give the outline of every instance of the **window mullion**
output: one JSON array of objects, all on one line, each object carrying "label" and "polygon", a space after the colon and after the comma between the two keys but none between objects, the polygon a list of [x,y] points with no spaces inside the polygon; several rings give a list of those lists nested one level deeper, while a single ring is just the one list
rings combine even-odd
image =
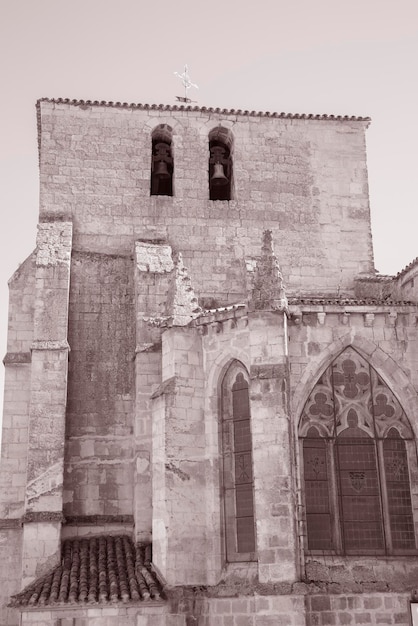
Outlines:
[{"label": "window mullion", "polygon": [[337,553],[345,553],[344,530],[342,504],[339,461],[338,455],[337,408],[338,405],[335,398],[334,375],[334,367],[331,365],[331,381],[333,404],[333,429],[330,454],[330,462],[332,469],[330,476],[332,493],[331,494],[333,504],[334,530],[336,542],[335,547]]},{"label": "window mullion", "polygon": [[336,447],[336,439],[326,441],[326,452],[329,474],[329,487],[330,509],[331,522],[333,535],[333,545],[336,553],[341,553],[343,549],[342,525],[340,522],[341,509],[340,502],[340,496],[338,463],[336,457],[337,452]]},{"label": "window mullion", "polygon": [[378,467],[378,475],[380,486],[382,512],[383,526],[386,549],[388,554],[393,554],[393,549],[390,522],[388,497],[386,485],[387,486],[385,467],[383,452],[383,440],[376,440]]}]

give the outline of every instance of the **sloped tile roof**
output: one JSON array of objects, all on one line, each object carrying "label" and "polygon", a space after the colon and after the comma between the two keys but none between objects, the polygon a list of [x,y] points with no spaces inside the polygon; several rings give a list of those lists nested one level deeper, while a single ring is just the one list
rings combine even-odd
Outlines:
[{"label": "sloped tile roof", "polygon": [[412,269],[418,265],[418,257],[417,257],[410,262],[410,263],[399,272],[396,275],[396,279],[400,278],[406,274]]},{"label": "sloped tile roof", "polygon": [[151,546],[135,545],[127,535],[115,536],[105,535],[96,537],[68,539],[64,541],[61,554],[61,563],[41,578],[36,580],[18,594],[11,597],[10,607],[37,607],[72,604],[104,604],[122,602],[126,603],[144,600],[161,600],[161,587],[151,567]]},{"label": "sloped tile roof", "polygon": [[123,102],[82,100],[65,98],[45,98],[38,99],[37,105],[42,102],[46,102],[58,104],[69,104],[74,106],[87,107],[91,106],[110,107],[130,109],[153,110],[176,112],[177,111],[192,111],[213,114],[234,115],[254,117],[269,117],[287,119],[306,119],[323,120],[346,121],[363,121],[370,122],[371,117],[325,114],[300,114],[296,113],[253,111],[238,109],[217,108],[201,106],[152,104],[131,103]]}]

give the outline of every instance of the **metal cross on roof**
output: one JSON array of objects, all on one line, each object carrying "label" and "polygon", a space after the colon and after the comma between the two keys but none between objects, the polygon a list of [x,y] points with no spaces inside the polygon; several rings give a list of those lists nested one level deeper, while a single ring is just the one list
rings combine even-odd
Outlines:
[{"label": "metal cross on roof", "polygon": [[190,77],[188,73],[188,68],[187,63],[184,67],[183,73],[173,72],[182,81],[184,88],[184,97],[176,96],[177,100],[188,103],[192,102],[190,98],[187,97],[187,90],[193,87],[198,89],[198,85],[191,82]]}]

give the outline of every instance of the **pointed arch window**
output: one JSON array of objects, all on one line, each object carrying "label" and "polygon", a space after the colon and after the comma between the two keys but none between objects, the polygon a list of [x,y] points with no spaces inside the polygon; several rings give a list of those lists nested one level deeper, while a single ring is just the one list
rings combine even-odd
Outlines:
[{"label": "pointed arch window", "polygon": [[305,502],[308,550],[353,554],[406,554],[416,549],[409,474],[411,465],[416,466],[412,429],[402,408],[395,396],[380,376],[351,346],[341,353],[318,380],[305,405],[300,422],[299,435],[301,440],[305,491]]},{"label": "pointed arch window", "polygon": [[229,130],[222,127],[218,127],[209,132],[209,196],[210,200],[231,200],[232,196],[233,168],[232,154],[233,144],[233,139],[232,134]]},{"label": "pointed arch window", "polygon": [[255,531],[253,485],[253,468],[251,426],[248,375],[245,369],[240,363],[234,361],[228,369],[222,383],[222,445],[224,512],[226,559],[230,561],[248,561],[255,560]]},{"label": "pointed arch window", "polygon": [[150,191],[151,195],[158,195],[173,196],[173,177],[174,163],[172,151],[172,128],[164,123],[155,128],[152,134],[152,148],[151,171],[151,186]]}]

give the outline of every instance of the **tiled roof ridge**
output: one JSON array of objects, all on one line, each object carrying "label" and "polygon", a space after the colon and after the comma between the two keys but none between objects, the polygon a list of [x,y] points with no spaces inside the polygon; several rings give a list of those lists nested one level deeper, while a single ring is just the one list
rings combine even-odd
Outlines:
[{"label": "tiled roof ridge", "polygon": [[387,305],[396,306],[416,306],[415,302],[404,300],[395,300],[390,298],[386,299],[362,298],[333,298],[329,297],[319,298],[307,297],[305,298],[293,297],[288,298],[289,305],[350,305],[354,306],[358,305],[375,306],[389,306]]},{"label": "tiled roof ridge", "polygon": [[406,273],[414,267],[418,265],[418,257],[415,257],[410,263],[397,273],[395,278],[399,278],[406,274]]},{"label": "tiled roof ridge", "polygon": [[382,274],[371,274],[367,275],[362,275],[355,278],[356,282],[391,282],[396,278],[392,275]]},{"label": "tiled roof ridge", "polygon": [[40,578],[31,583],[22,591],[11,598],[10,607],[28,606],[37,607],[49,605],[76,604],[105,604],[119,602],[125,603],[161,599],[161,587],[151,567],[151,545],[139,544],[135,545],[129,535],[101,535],[90,537],[78,537],[64,540],[62,547],[60,564]]},{"label": "tiled roof ridge", "polygon": [[372,118],[365,116],[357,116],[326,114],[306,114],[262,111],[208,107],[204,106],[151,104],[134,103],[105,101],[62,98],[48,98],[44,97],[37,100],[37,105],[42,102],[46,102],[58,104],[70,104],[76,106],[97,106],[119,108],[130,108],[144,110],[175,111],[185,111],[202,112],[229,115],[239,115],[251,117],[268,117],[286,119],[306,119],[321,120],[344,121],[361,121],[370,122]]},{"label": "tiled roof ridge", "polygon": [[[407,300],[397,300],[390,298],[385,299],[369,298],[330,297],[304,297],[290,296],[288,299],[290,305],[296,305],[300,304],[309,305],[380,305],[397,305],[416,306],[415,302]],[[248,306],[244,303],[237,303],[221,307],[203,310],[197,318],[200,319],[215,314],[231,312],[244,309]]]}]

